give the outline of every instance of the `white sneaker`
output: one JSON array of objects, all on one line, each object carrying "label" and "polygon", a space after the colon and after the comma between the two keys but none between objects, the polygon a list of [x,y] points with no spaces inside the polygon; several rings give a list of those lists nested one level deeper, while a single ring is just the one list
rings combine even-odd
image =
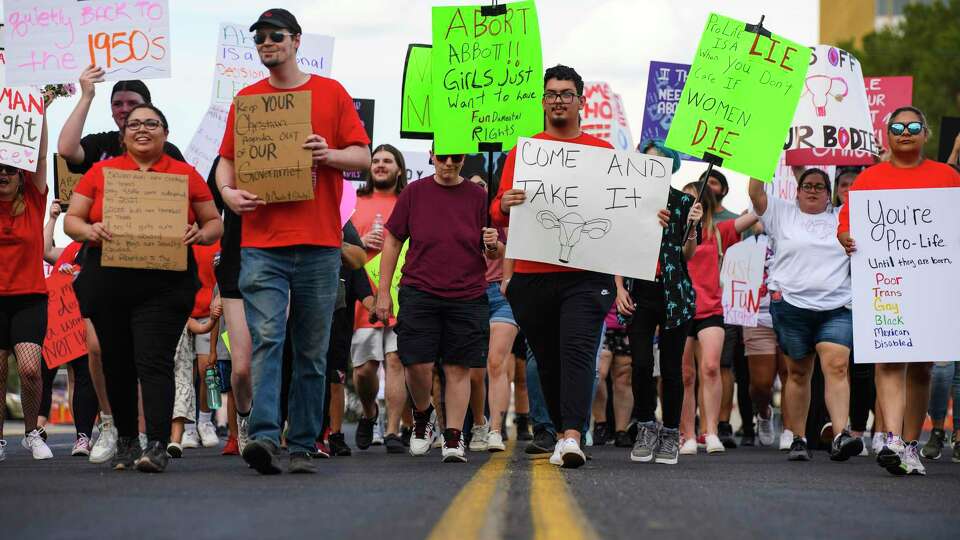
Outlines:
[{"label": "white sneaker", "polygon": [[561,452],[561,442],[563,441],[558,441],[555,446],[553,453],[549,459],[549,463],[556,466],[562,466],[563,462]]},{"label": "white sneaker", "polygon": [[216,428],[212,422],[202,422],[197,424],[197,431],[199,434],[201,444],[206,448],[210,448],[218,446],[220,442],[216,432]]},{"label": "white sneaker", "polygon": [[869,449],[870,442],[866,436],[861,436],[861,440],[863,447],[861,453],[860,451],[859,457],[869,457],[870,454]]},{"label": "white sneaker", "polygon": [[146,434],[144,433],[139,433],[138,438],[139,445],[141,449],[141,450],[145,450],[148,444],[148,438]]},{"label": "white sneaker", "polygon": [[784,429],[780,436],[779,445],[779,451],[789,451],[794,439],[794,435],[792,431],[788,429]]},{"label": "white sneaker", "polygon": [[238,414],[237,416],[238,434],[238,446],[241,453],[249,441],[249,415],[242,417]]},{"label": "white sneaker", "polygon": [[431,415],[424,428],[422,437],[418,436],[416,418],[414,422],[415,426],[410,441],[409,453],[413,456],[424,456],[428,454],[434,442],[435,434],[436,411],[434,410]]},{"label": "white sneaker", "polygon": [[586,463],[586,458],[579,445],[578,441],[573,438],[566,438],[558,443],[557,447],[560,449],[560,456],[563,468],[578,468]]},{"label": "white sneaker", "polygon": [[886,441],[886,433],[873,433],[871,446],[874,454],[878,454],[882,449]]},{"label": "white sneaker", "polygon": [[0,462],[4,461],[6,459],[5,448],[7,444],[6,440],[2,439],[0,439]]},{"label": "white sneaker", "polygon": [[444,437],[442,433],[438,433],[434,438],[431,448],[436,449],[443,448],[445,441]]},{"label": "white sneaker", "polygon": [[182,448],[187,449],[200,448],[201,446],[200,437],[196,429],[195,428],[191,429],[188,429],[184,432],[181,443]]},{"label": "white sneaker", "polygon": [[99,435],[90,453],[89,462],[96,464],[100,464],[105,463],[113,458],[117,450],[117,446],[118,432],[112,421],[105,421],[98,425]]},{"label": "white sneaker", "polygon": [[491,430],[488,434],[487,441],[487,450],[490,452],[500,452],[505,450],[505,445],[503,441],[502,436],[500,431]]},{"label": "white sneaker", "polygon": [[77,437],[70,456],[89,456],[91,453],[91,443],[89,438],[86,434],[80,433]]},{"label": "white sneaker", "polygon": [[772,408],[768,407],[768,418],[764,419],[759,413],[757,416],[757,427],[758,441],[761,447],[765,447],[772,446],[775,440],[775,435],[773,427],[773,419]]},{"label": "white sneaker", "polygon": [[706,449],[708,454],[725,453],[725,448],[723,444],[717,435],[713,434],[707,434],[705,438],[706,444]]},{"label": "white sneaker", "polygon": [[698,446],[697,442],[695,438],[685,439],[679,451],[680,455],[696,455],[698,452]]},{"label": "white sneaker", "polygon": [[37,460],[42,460],[49,459],[53,457],[52,451],[43,440],[38,430],[35,429],[28,434],[26,436],[22,441],[22,446],[26,449],[31,450],[33,458]]},{"label": "white sneaker", "polygon": [[380,422],[374,423],[374,425],[371,445],[376,446],[383,445],[384,443],[383,427]]},{"label": "white sneaker", "polygon": [[903,455],[903,463],[908,475],[926,475],[925,468],[921,461],[919,453],[918,441],[914,441],[907,445],[906,446]]},{"label": "white sneaker", "polygon": [[455,447],[450,447],[445,443],[442,449],[442,462],[447,463],[467,463],[466,450],[462,436]]},{"label": "white sneaker", "polygon": [[479,425],[474,424],[471,430],[472,436],[469,446],[470,451],[477,452],[483,452],[488,450],[488,437],[490,430],[490,426],[488,420],[484,417],[484,424]]}]

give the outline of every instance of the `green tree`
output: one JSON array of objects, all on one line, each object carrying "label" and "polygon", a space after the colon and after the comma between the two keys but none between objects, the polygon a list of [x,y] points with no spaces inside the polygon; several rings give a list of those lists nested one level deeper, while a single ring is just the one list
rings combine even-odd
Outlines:
[{"label": "green tree", "polygon": [[895,26],[871,33],[863,37],[863,48],[856,48],[852,42],[839,43],[840,47],[852,53],[861,61],[864,76],[885,76],[908,75],[913,77],[913,105],[923,110],[931,124],[932,136],[925,149],[927,156],[936,159],[941,117],[947,116],[960,116],[960,0],[936,0],[928,3],[912,3],[905,8],[903,20]]}]

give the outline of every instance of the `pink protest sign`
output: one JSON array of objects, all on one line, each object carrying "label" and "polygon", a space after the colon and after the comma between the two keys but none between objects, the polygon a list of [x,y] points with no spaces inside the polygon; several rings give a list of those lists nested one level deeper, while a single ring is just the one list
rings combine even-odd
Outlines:
[{"label": "pink protest sign", "polygon": [[866,77],[864,81],[875,137],[880,143],[883,148],[887,148],[887,135],[886,126],[892,112],[897,108],[912,105],[912,76],[896,76],[894,77]]},{"label": "pink protest sign", "polygon": [[345,225],[355,211],[357,200],[356,188],[349,180],[343,180],[343,190],[340,203],[341,226]]}]

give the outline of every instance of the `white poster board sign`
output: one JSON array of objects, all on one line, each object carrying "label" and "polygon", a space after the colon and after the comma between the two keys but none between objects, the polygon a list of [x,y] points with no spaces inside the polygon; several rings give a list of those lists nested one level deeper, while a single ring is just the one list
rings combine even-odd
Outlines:
[{"label": "white poster board sign", "polygon": [[648,280],[654,280],[662,235],[656,212],[666,207],[671,175],[672,161],[656,156],[589,146],[526,138],[519,138],[517,148],[513,186],[526,192],[526,202],[510,210],[510,238],[507,249],[508,257]]},{"label": "white poster board sign", "polygon": [[724,312],[724,320],[725,324],[753,327],[757,327],[760,305],[760,290],[762,283],[768,240],[767,235],[750,237],[732,246],[725,250],[720,276],[722,291],[722,304]]},{"label": "white poster board sign", "polygon": [[851,233],[858,249],[851,257],[855,362],[861,363],[959,361],[960,351],[951,338],[960,334],[960,321],[955,310],[960,296],[960,215],[956,209],[960,204],[960,188],[850,191],[850,213]]},{"label": "white poster board sign", "polygon": [[0,87],[0,148],[0,163],[35,172],[37,168],[44,110],[44,102],[40,91],[32,88],[22,88]]},{"label": "white poster board sign", "polygon": [[[269,77],[269,70],[262,64],[248,25],[220,23],[216,52],[216,60],[211,102],[229,105],[238,92],[243,88],[262,79]],[[297,52],[297,61],[301,71],[330,78],[334,43],[334,37],[314,34],[302,34],[300,46]]]},{"label": "white poster board sign", "polygon": [[184,153],[185,158],[203,177],[207,176],[218,153],[226,127],[228,112],[228,106],[213,103],[208,109]]},{"label": "white poster board sign", "polygon": [[584,94],[586,101],[582,115],[581,130],[609,142],[616,150],[634,150],[634,144],[621,96],[613,91],[607,82],[584,82]]},{"label": "white poster board sign", "polygon": [[403,151],[406,168],[408,183],[427,177],[435,173],[435,169],[430,160],[429,152],[423,151]]},{"label": "white poster board sign", "polygon": [[81,72],[91,63],[104,68],[106,80],[166,78],[171,76],[172,45],[170,35],[168,0],[145,0],[133,2],[120,2],[112,0],[4,0],[4,42],[6,50],[6,83],[12,85],[38,85],[76,82]]}]

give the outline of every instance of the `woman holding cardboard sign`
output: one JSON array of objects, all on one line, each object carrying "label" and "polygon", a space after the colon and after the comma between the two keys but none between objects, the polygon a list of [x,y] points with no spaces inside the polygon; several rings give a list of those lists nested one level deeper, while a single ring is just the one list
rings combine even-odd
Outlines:
[{"label": "woman holding cardboard sign", "polygon": [[[101,343],[103,365],[108,394],[120,438],[112,465],[117,469],[135,468],[145,472],[161,472],[167,464],[166,444],[170,434],[174,392],[174,352],[183,328],[191,312],[198,285],[196,261],[186,247],[186,271],[104,267],[101,263],[103,243],[112,241],[111,231],[103,224],[105,172],[110,169],[186,176],[188,180],[187,195],[189,202],[186,227],[182,237],[182,245],[202,244],[207,246],[220,238],[222,227],[209,190],[200,175],[188,164],[170,158],[163,151],[169,129],[164,115],[152,105],[139,105],[128,114],[123,133],[124,155],[95,164],[75,188],[64,226],[65,232],[76,240],[86,242],[91,246],[76,288],[79,296],[83,296]],[[142,385],[143,405],[149,443],[141,453],[137,439],[137,381]]]}]

